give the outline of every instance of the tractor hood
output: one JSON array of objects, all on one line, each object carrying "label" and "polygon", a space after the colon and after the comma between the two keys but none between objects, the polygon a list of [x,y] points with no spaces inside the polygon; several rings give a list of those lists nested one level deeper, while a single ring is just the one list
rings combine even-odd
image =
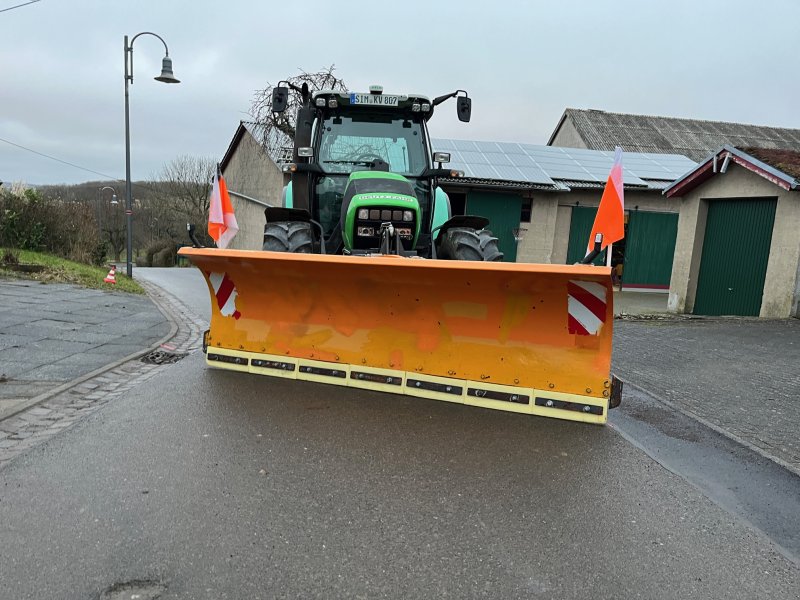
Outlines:
[{"label": "tractor hood", "polygon": [[409,250],[415,246],[421,227],[420,206],[410,182],[404,176],[384,171],[360,171],[351,174],[345,189],[342,206],[343,239],[347,250],[376,248],[380,238],[380,227],[385,223],[390,223],[399,231],[404,247]]}]

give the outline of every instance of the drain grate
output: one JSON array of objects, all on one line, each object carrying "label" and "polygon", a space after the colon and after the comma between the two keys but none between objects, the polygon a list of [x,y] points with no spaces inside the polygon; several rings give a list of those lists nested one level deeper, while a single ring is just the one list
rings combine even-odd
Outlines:
[{"label": "drain grate", "polygon": [[145,363],[161,365],[166,364],[173,364],[188,355],[185,353],[177,353],[165,351],[166,350],[156,349],[143,356],[140,360]]},{"label": "drain grate", "polygon": [[136,580],[128,582],[118,583],[111,586],[102,592],[100,596],[100,600],[128,600],[132,599],[143,600],[157,600],[166,590],[166,586],[161,583],[149,580]]}]

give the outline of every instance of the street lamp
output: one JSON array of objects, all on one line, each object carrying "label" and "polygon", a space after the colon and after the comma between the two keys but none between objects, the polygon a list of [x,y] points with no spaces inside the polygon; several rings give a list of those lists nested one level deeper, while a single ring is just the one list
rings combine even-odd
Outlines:
[{"label": "street lamp", "polygon": [[111,190],[113,193],[110,202],[113,206],[118,204],[117,195],[115,188],[108,186],[104,186],[99,188],[98,187],[97,200],[97,211],[98,227],[102,238],[102,223],[103,219],[102,200],[102,195],[103,191],[107,190]]},{"label": "street lamp", "polygon": [[125,130],[126,152],[126,188],[125,192],[126,210],[126,220],[127,256],[126,271],[128,278],[132,278],[132,208],[130,162],[130,139],[129,116],[129,84],[133,84],[133,44],[140,35],[151,35],[159,39],[165,47],[165,56],[162,60],[162,73],[153,79],[166,83],[179,83],[172,72],[172,62],[169,56],[167,44],[159,35],[151,32],[139,32],[128,42],[128,36],[124,36],[125,89]]},{"label": "street lamp", "polygon": [[[99,240],[105,250],[106,245],[103,234],[103,215],[108,212],[103,210],[102,196],[105,190],[111,190],[112,194],[110,202],[111,205],[117,205],[118,203],[116,189],[110,186],[98,187],[97,198],[97,216]],[[109,232],[109,239],[111,234]]]}]

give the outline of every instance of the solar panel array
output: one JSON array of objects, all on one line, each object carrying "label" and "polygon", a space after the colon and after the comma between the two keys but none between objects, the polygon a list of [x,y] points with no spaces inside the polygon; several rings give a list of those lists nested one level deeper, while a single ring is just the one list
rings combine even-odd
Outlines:
[{"label": "solar panel array", "polygon": [[[464,171],[466,178],[501,180],[558,186],[556,179],[605,184],[613,163],[614,152],[545,146],[519,143],[487,142],[438,138],[432,140],[433,151],[450,152],[451,160],[447,167]],[[697,165],[684,156],[647,153],[623,153],[623,181],[628,185],[649,186],[647,180],[673,181]]]}]

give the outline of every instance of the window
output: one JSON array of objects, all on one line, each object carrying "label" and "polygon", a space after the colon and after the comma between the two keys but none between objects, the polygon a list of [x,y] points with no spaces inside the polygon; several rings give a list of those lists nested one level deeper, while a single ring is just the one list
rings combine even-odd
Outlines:
[{"label": "window", "polygon": [[324,120],[319,155],[319,160],[326,173],[346,173],[367,168],[369,163],[376,159],[380,159],[388,163],[392,172],[410,176],[419,175],[427,165],[421,123],[393,115],[370,114],[362,116],[345,116],[329,117]]},{"label": "window", "polygon": [[520,223],[531,223],[532,203],[532,198],[528,197],[529,198],[522,198],[521,208]]}]

